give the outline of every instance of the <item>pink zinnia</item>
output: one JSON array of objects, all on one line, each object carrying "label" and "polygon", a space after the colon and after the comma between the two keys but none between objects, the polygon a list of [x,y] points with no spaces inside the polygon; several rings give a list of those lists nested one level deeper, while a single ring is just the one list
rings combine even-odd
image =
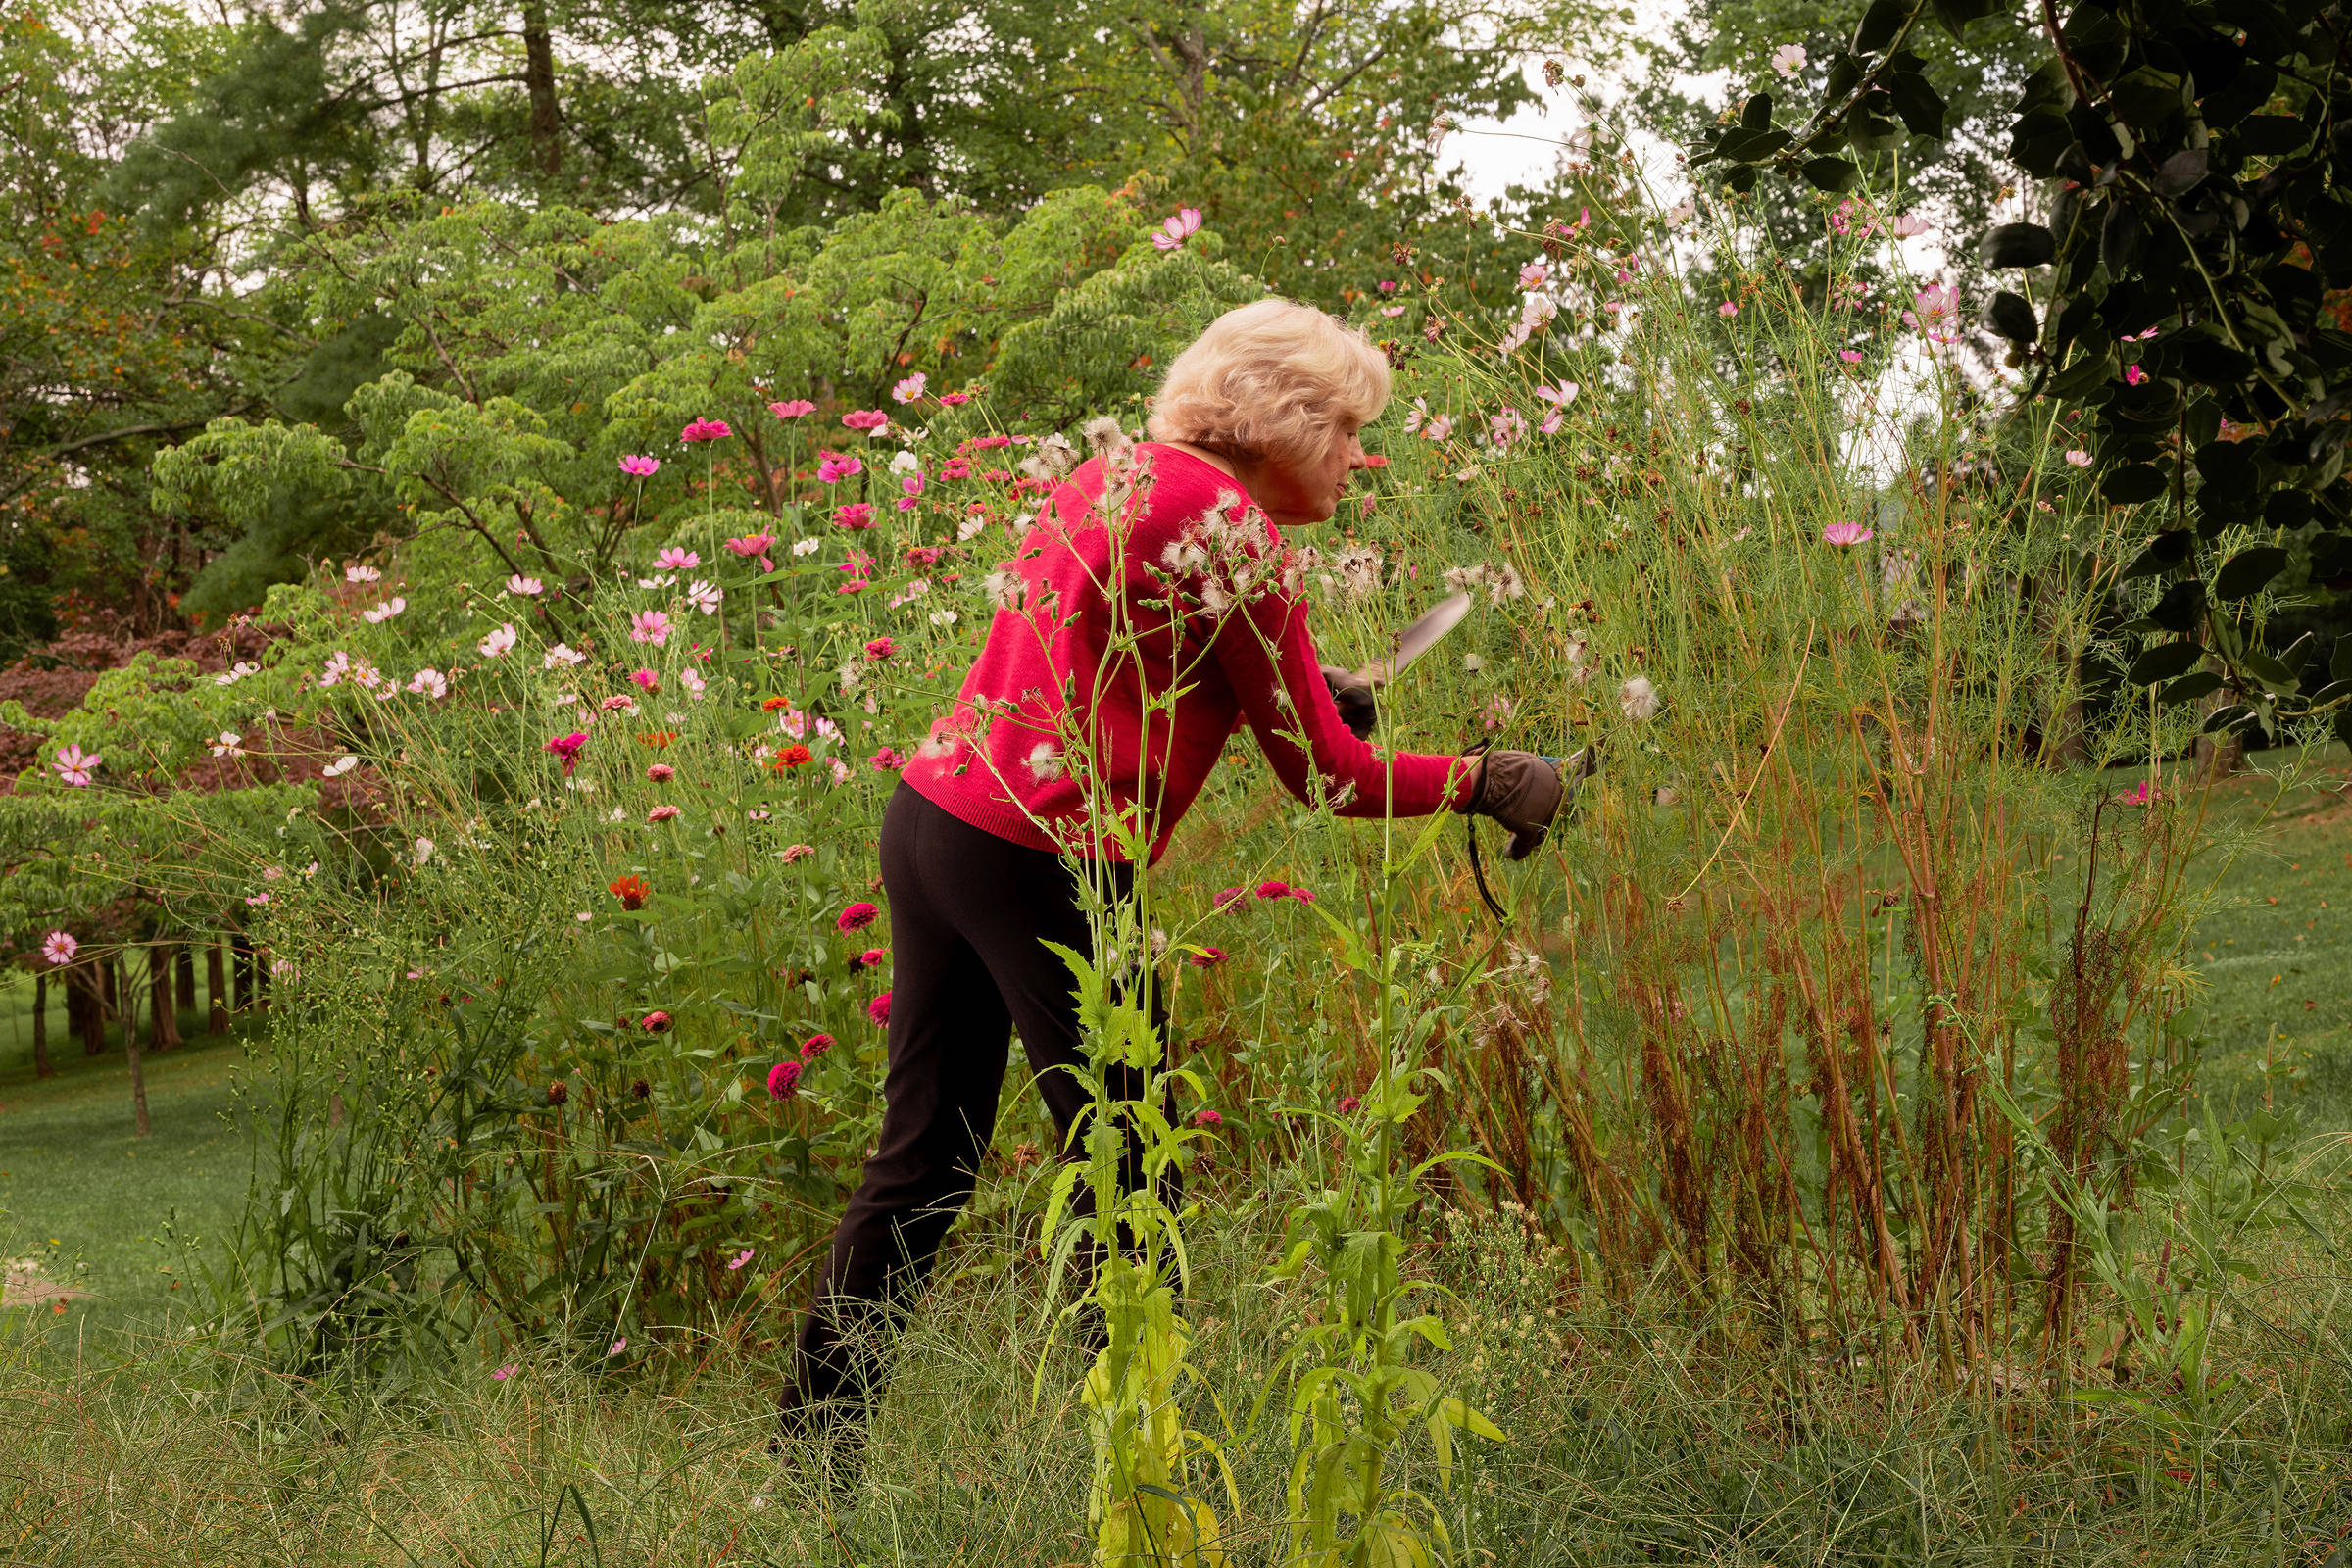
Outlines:
[{"label": "pink zinnia", "polygon": [[658,471],[661,466],[660,461],[654,457],[643,455],[628,455],[619,459],[619,466],[624,473],[640,478],[649,477]]},{"label": "pink zinnia", "polygon": [[886,745],[868,759],[869,766],[879,772],[895,771],[904,767],[908,760]]},{"label": "pink zinnia", "polygon": [[693,443],[713,441],[725,438],[731,434],[731,428],[722,420],[696,419],[684,427],[679,438],[682,442]]},{"label": "pink zinnia", "polygon": [[632,617],[630,635],[632,640],[657,646],[664,644],[671,628],[669,620],[664,612],[658,611],[641,611]]},{"label": "pink zinnia", "polygon": [[819,461],[817,476],[822,483],[832,484],[863,472],[863,466],[860,460],[854,455],[827,453]]},{"label": "pink zinnia", "polygon": [[816,404],[808,400],[788,400],[767,404],[768,411],[779,419],[792,419],[802,417],[813,412]]},{"label": "pink zinnia", "polygon": [[553,738],[544,743],[543,750],[558,757],[562,762],[564,776],[568,777],[572,775],[576,760],[588,738],[584,732],[575,731],[566,735]]},{"label": "pink zinnia", "polygon": [[640,1021],[640,1027],[648,1033],[664,1033],[670,1028],[672,1020],[668,1012],[662,1010],[649,1011]]},{"label": "pink zinnia", "polygon": [[818,1033],[808,1039],[801,1048],[800,1054],[803,1061],[812,1061],[831,1050],[836,1043],[834,1037],[826,1033]]},{"label": "pink zinnia", "polygon": [[767,1091],[773,1100],[781,1101],[792,1097],[804,1070],[802,1063],[796,1060],[783,1060],[772,1066],[766,1082]]},{"label": "pink zinnia", "polygon": [[962,392],[952,392],[940,395],[939,402],[948,407],[959,406],[970,401],[969,394]]},{"label": "pink zinnia", "polygon": [[1259,884],[1254,890],[1254,896],[1262,901],[1292,896],[1293,889],[1286,883],[1276,879],[1269,879]]},{"label": "pink zinnia", "polygon": [[888,1025],[890,1015],[891,992],[885,990],[869,1003],[866,1009],[868,1016],[875,1025],[884,1027]]},{"label": "pink zinnia", "polygon": [[1218,1111],[1208,1108],[1203,1108],[1196,1113],[1194,1120],[1196,1125],[1205,1127],[1215,1127],[1221,1125],[1223,1119]]},{"label": "pink zinnia", "polygon": [[647,768],[646,775],[649,780],[659,783],[666,782],[674,777],[674,768],[668,763],[653,763]]},{"label": "pink zinnia", "polygon": [[885,950],[877,949],[867,949],[859,954],[852,956],[848,961],[851,968],[859,969],[877,966],[882,962],[886,955]]},{"label": "pink zinnia", "polygon": [[1237,886],[1225,888],[1219,891],[1212,901],[1212,911],[1225,912],[1241,906],[1247,895],[1245,890]]},{"label": "pink zinnia", "polygon": [[1822,531],[1823,541],[1835,546],[1848,546],[1868,541],[1874,537],[1873,530],[1861,523],[1850,521],[1840,521],[1826,525]]},{"label": "pink zinnia", "polygon": [[666,821],[678,817],[682,808],[673,804],[661,804],[650,808],[646,816],[646,821],[651,824]]},{"label": "pink zinnia", "polygon": [[1338,1110],[1343,1114],[1351,1114],[1359,1107],[1360,1102],[1357,1097],[1350,1095],[1342,1098],[1338,1103]]},{"label": "pink zinnia", "polygon": [[845,934],[863,929],[873,923],[879,915],[878,907],[871,903],[859,901],[849,905],[836,916],[837,929]]},{"label": "pink zinnia", "polygon": [[873,509],[870,504],[861,502],[840,506],[833,511],[832,519],[835,525],[846,530],[864,530],[873,526]]},{"label": "pink zinnia", "polygon": [[855,430],[867,431],[877,429],[889,423],[889,416],[885,412],[877,410],[858,410],[844,415],[841,421],[845,426]]},{"label": "pink zinnia", "polygon": [[1308,889],[1301,887],[1292,887],[1288,893],[1289,897],[1298,902],[1311,904],[1315,901],[1316,895]]},{"label": "pink zinnia", "polygon": [[895,642],[891,637],[885,636],[867,641],[864,645],[864,652],[867,659],[873,662],[887,661],[895,652]]}]

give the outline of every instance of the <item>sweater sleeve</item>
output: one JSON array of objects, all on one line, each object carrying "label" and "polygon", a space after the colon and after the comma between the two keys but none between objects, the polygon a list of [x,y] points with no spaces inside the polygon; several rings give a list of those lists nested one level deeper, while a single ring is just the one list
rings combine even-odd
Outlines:
[{"label": "sweater sleeve", "polygon": [[1269,586],[1250,597],[1225,617],[1214,638],[1213,652],[1263,750],[1284,786],[1302,802],[1315,800],[1310,774],[1338,814],[1350,817],[1420,816],[1459,805],[1475,769],[1473,759],[1379,750],[1357,737],[1342,722],[1308,631],[1306,602]]}]

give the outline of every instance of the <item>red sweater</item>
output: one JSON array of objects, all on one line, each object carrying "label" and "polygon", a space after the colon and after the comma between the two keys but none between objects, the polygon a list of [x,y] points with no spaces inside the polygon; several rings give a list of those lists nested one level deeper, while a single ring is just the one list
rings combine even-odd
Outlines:
[{"label": "red sweater", "polygon": [[[1246,718],[1286,788],[1304,801],[1322,797],[1348,817],[1420,816],[1456,804],[1472,771],[1468,759],[1378,751],[1345,729],[1319,669],[1298,560],[1236,481],[1193,454],[1147,442],[1116,543],[1101,508],[1109,475],[1102,458],[1086,462],[1054,491],[1016,556],[991,581],[1000,603],[985,646],[967,674],[953,711],[938,721],[903,774],[910,786],[959,819],[1019,845],[1126,858],[1115,838],[1090,829],[1090,792],[1096,823],[1127,816],[1138,824],[1155,862],[1233,734]],[[1091,765],[1074,765],[1066,755],[1075,745],[1091,756]]]}]

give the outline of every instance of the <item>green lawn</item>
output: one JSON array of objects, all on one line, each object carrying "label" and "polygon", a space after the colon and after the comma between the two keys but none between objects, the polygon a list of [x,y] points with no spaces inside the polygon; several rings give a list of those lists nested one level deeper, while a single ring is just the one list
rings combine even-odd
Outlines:
[{"label": "green lawn", "polygon": [[[85,1058],[78,1041],[63,1039],[61,1008],[51,1035],[57,1077],[39,1081],[32,1074],[29,1049],[0,1056],[0,1259],[37,1258],[49,1279],[92,1292],[47,1325],[56,1344],[62,1329],[147,1327],[178,1293],[172,1288],[184,1266],[165,1242],[168,1221],[184,1234],[216,1237],[242,1204],[248,1166],[246,1139],[230,1122],[232,1072],[244,1059],[237,1036],[207,1042],[198,1014],[187,1047],[144,1058],[152,1136],[135,1137],[126,1065],[119,1050]],[[25,1011],[31,987],[19,985],[7,999]]]}]

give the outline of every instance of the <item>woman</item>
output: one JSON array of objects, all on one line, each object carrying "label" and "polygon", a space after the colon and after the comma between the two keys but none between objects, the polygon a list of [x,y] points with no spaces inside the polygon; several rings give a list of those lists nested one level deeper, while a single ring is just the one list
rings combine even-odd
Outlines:
[{"label": "woman", "polygon": [[[895,962],[883,1120],[876,1148],[839,1227],[782,1404],[787,1433],[861,1412],[883,1370],[877,1344],[927,1276],[992,1136],[1011,1028],[1016,1027],[1063,1144],[1090,1098],[1066,1067],[1084,1062],[1066,965],[1045,943],[1090,951],[1077,865],[1112,899],[1132,891],[1136,847],[1155,861],[1236,729],[1247,721],[1287,789],[1360,818],[1476,810],[1512,827],[1514,857],[1532,851],[1559,807],[1563,786],[1551,765],[1523,752],[1470,758],[1377,752],[1344,722],[1308,632],[1299,563],[1274,531],[1330,519],[1355,471],[1370,466],[1357,435],[1388,400],[1386,358],[1367,340],[1317,310],[1269,298],[1223,315],[1169,367],[1141,447],[1119,441],[1061,481],[1012,563],[991,579],[1001,607],[956,705],[905,770],[879,838]],[[1368,691],[1347,693],[1368,719]]]}]

